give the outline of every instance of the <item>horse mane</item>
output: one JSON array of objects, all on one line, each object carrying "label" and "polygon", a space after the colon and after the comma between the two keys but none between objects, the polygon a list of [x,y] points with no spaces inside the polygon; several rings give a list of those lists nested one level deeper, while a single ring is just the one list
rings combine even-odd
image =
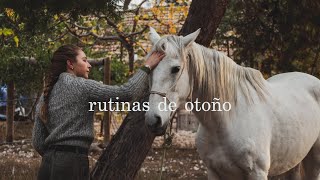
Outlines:
[{"label": "horse mane", "polygon": [[265,100],[265,95],[268,93],[265,81],[260,71],[251,68],[245,67],[238,65],[230,58],[222,53],[215,50],[204,47],[196,43],[192,43],[187,49],[186,54],[189,59],[187,60],[189,68],[189,72],[195,82],[194,91],[198,92],[199,94],[206,95],[205,100],[212,100],[212,98],[220,98],[220,102],[229,102],[233,104],[237,104],[237,92],[240,91],[248,103],[254,103],[253,96],[251,89],[253,88],[255,90],[256,94],[261,100]]},{"label": "horse mane", "polygon": [[251,68],[239,66],[230,58],[222,53],[215,50],[204,47],[196,43],[189,44],[189,45],[186,49],[180,37],[178,36],[165,36],[164,38],[160,39],[154,48],[158,51],[164,51],[167,55],[176,56],[179,52],[189,71],[190,80],[190,84],[193,88],[193,92],[196,92],[201,95],[203,99],[210,102],[215,98],[220,98],[220,102],[229,102],[232,104],[237,104],[237,92],[240,91],[244,96],[245,100],[249,103],[253,103],[252,87],[254,89],[260,100],[265,100],[265,95],[268,94],[266,82],[260,71]]}]

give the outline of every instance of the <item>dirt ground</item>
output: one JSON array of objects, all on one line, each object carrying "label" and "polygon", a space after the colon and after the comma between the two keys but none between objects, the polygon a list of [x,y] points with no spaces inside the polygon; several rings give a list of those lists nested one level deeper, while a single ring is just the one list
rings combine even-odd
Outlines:
[{"label": "dirt ground", "polygon": [[[15,143],[9,145],[4,143],[5,137],[5,122],[0,122],[0,167],[1,171],[0,176],[0,180],[5,180],[9,179],[16,180],[27,180],[36,179],[37,171],[40,165],[41,157],[34,150],[31,145],[31,133],[33,124],[30,122],[15,122],[14,126],[15,128]],[[167,150],[162,169],[163,170],[162,179],[170,180],[173,179],[207,179],[207,174],[206,169],[203,163],[200,159],[194,147],[193,133],[183,132],[179,134],[179,131],[173,142],[173,147]],[[145,160],[136,178],[138,180],[148,180],[159,179],[160,173],[161,160],[163,155],[163,149],[159,148],[161,143],[161,138],[157,138],[151,150]],[[91,152],[89,156],[90,162],[90,166],[92,167],[102,152]]]}]

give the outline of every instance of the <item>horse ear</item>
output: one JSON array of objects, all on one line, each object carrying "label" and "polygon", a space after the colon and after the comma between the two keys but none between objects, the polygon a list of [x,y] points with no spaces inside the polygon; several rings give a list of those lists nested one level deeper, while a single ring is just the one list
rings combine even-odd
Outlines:
[{"label": "horse ear", "polygon": [[195,41],[200,32],[201,28],[199,28],[199,29],[192,33],[184,37],[183,38],[183,43],[185,47],[189,45],[190,44]]},{"label": "horse ear", "polygon": [[159,40],[160,40],[161,37],[160,36],[156,31],[154,28],[150,27],[149,37],[153,45]]}]

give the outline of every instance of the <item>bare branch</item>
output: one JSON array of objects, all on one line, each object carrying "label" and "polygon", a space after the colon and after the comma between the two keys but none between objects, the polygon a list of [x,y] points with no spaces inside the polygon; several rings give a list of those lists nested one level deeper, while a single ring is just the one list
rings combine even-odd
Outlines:
[{"label": "bare branch", "polygon": [[159,23],[163,25],[168,27],[169,29],[169,25],[164,23],[154,14],[153,13],[154,20],[155,20]]},{"label": "bare branch", "polygon": [[100,40],[106,40],[121,41],[122,43],[122,39],[117,36],[100,36],[97,34],[91,31],[88,32],[83,34],[77,34],[77,32],[71,29],[69,25],[67,23],[66,26],[69,32],[73,35],[79,38],[83,37],[87,37],[92,36]]},{"label": "bare branch", "polygon": [[[103,62],[104,58],[99,58],[95,59],[91,58],[88,58],[88,61],[91,65],[95,66],[99,66],[103,65]],[[22,57],[26,62],[32,65],[34,65],[38,63],[38,61],[33,57]]]},{"label": "bare branch", "polygon": [[89,31],[93,29],[93,26],[87,27],[79,25],[75,22],[76,23],[71,24],[78,28],[84,30],[88,30]]},{"label": "bare branch", "polygon": [[67,36],[68,32],[67,30],[66,32],[59,36],[51,40],[45,41],[48,42],[52,42],[62,39],[66,34]]},{"label": "bare branch", "polygon": [[7,21],[12,28],[15,29],[16,32],[20,33],[20,31],[18,25],[11,19],[7,16],[4,16],[6,21]]},{"label": "bare branch", "polygon": [[146,26],[140,31],[128,34],[125,35],[125,37],[131,37],[137,35],[137,34],[141,34],[148,29],[149,26]]},{"label": "bare branch", "polygon": [[48,30],[52,30],[53,29],[60,24],[65,22],[65,20],[60,19],[60,21],[54,24],[48,28]]},{"label": "bare branch", "polygon": [[138,11],[139,11],[142,6],[147,0],[143,0],[138,6],[139,7],[135,10]]},{"label": "bare branch", "polygon": [[134,13],[134,14],[138,11],[139,11],[142,6],[147,0],[142,1],[139,5],[136,5],[138,6],[134,9],[123,9],[122,13]]},{"label": "bare branch", "polygon": [[129,5],[131,1],[132,0],[124,0],[124,3],[123,10],[127,10]]},{"label": "bare branch", "polygon": [[90,32],[90,36],[91,35],[100,40],[110,40],[121,41],[122,43],[122,39],[117,36],[100,36],[92,32]]},{"label": "bare branch", "polygon": [[[112,36],[104,35],[99,35],[93,31],[91,30],[95,27],[93,26],[89,27],[85,27],[78,24],[74,22],[64,22],[67,29],[70,34],[78,39],[85,44],[81,39],[83,37],[90,37],[90,36],[97,40],[112,41],[119,41],[123,44],[126,49],[132,47],[132,37],[136,35],[141,34],[145,31],[147,30],[148,26],[143,26],[145,27],[141,30],[137,32],[133,31],[132,32],[127,34],[121,31],[115,22],[114,22],[106,15],[97,13],[95,16],[100,19],[101,18],[105,20],[109,26],[113,28],[116,33],[116,35],[110,35]],[[147,0],[145,0],[138,5],[141,6]],[[138,10],[137,13],[139,12]]]},{"label": "bare branch", "polygon": [[[142,6],[147,0],[143,0],[138,6],[135,12],[136,17],[139,13],[140,9]],[[134,22],[132,29],[131,33],[132,31],[132,33],[136,31],[137,22],[139,21],[134,21]]]}]

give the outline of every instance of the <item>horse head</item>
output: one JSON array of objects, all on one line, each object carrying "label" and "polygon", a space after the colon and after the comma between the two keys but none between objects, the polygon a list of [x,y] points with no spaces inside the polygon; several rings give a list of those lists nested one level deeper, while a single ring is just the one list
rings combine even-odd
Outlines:
[{"label": "horse head", "polygon": [[191,85],[188,70],[187,55],[186,50],[196,39],[201,29],[199,29],[193,33],[186,36],[176,36],[172,35],[168,36],[160,37],[158,33],[152,28],[150,28],[150,39],[153,45],[152,51],[160,51],[165,53],[165,57],[163,59],[153,71],[151,75],[151,81],[150,83],[151,91],[149,99],[149,110],[146,114],[146,123],[153,133],[160,135],[164,133],[170,119],[173,113],[179,106],[183,105],[190,94],[193,83]]}]

